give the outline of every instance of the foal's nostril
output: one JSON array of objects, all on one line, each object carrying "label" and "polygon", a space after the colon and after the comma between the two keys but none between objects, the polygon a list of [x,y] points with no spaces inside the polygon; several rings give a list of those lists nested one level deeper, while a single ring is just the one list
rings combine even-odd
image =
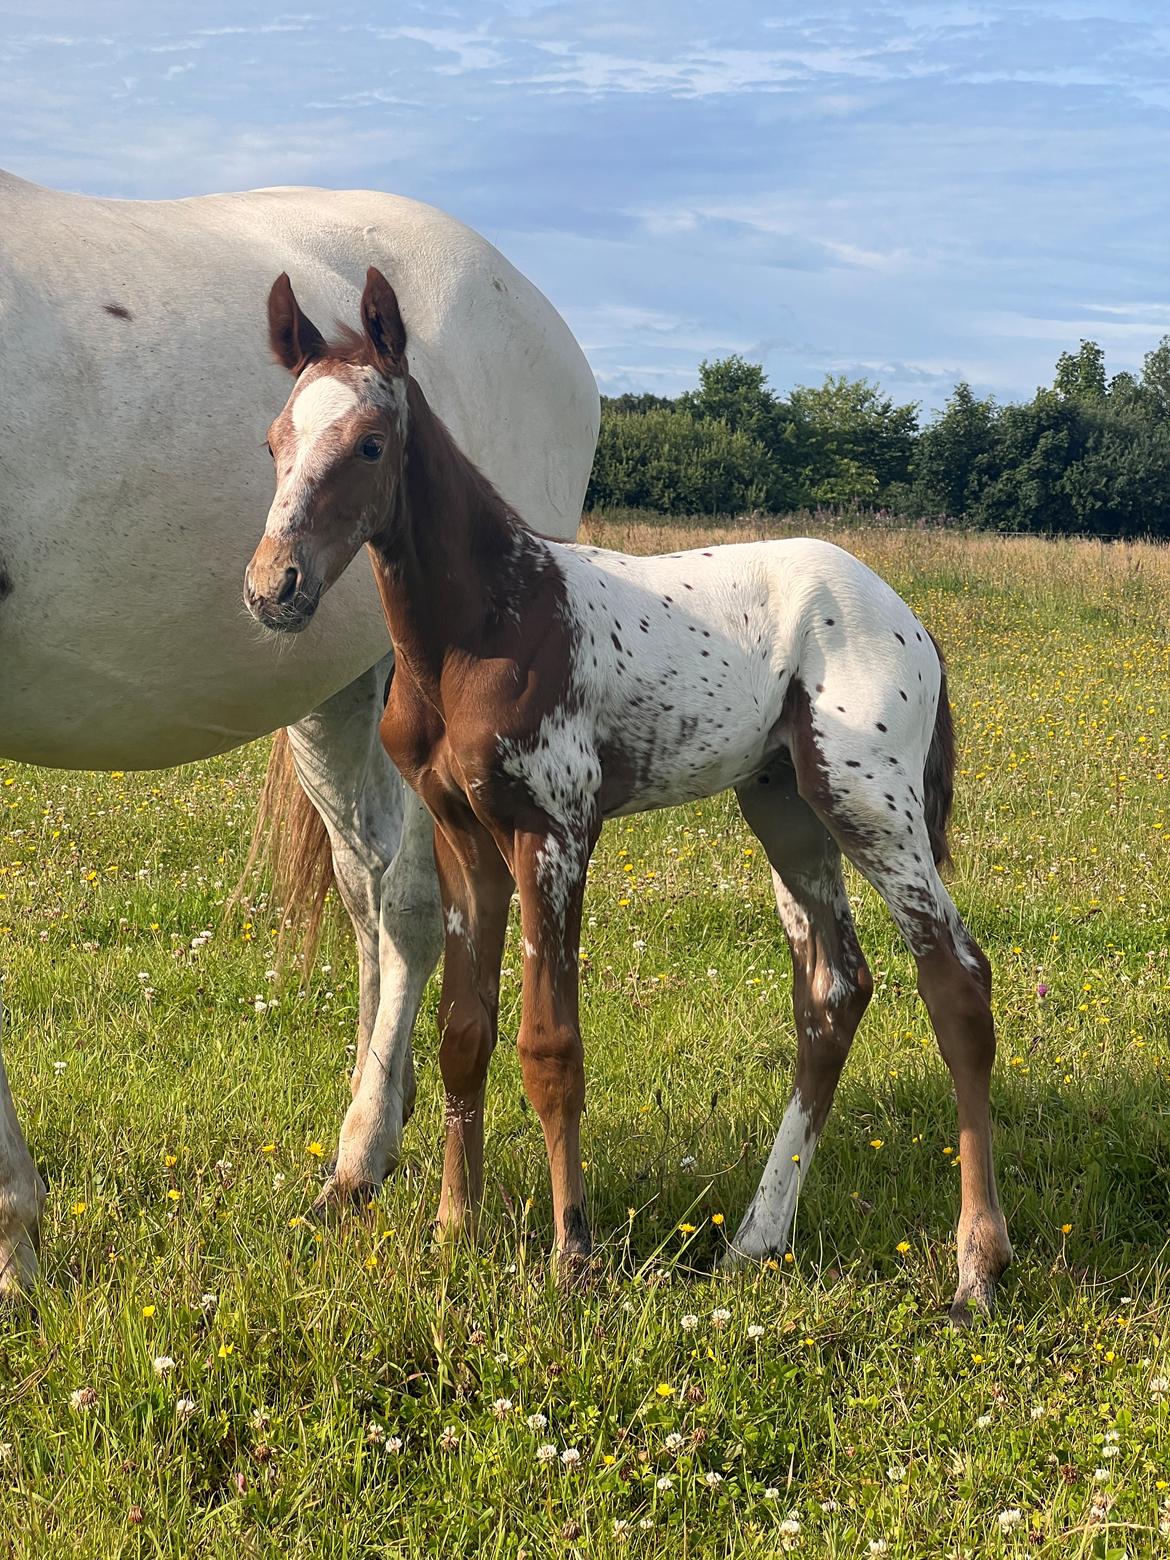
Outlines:
[{"label": "foal's nostril", "polygon": [[282,583],[276,599],[278,604],[283,606],[289,604],[298,592],[300,585],[300,578],[299,571],[293,567],[286,569]]}]

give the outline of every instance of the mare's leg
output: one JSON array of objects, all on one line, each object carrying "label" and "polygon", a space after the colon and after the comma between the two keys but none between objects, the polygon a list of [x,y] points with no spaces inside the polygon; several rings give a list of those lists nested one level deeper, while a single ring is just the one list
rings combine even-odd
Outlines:
[{"label": "mare's leg", "polygon": [[788,762],[778,762],[737,792],[743,813],[771,862],[776,903],[791,951],[797,1058],[792,1092],[758,1188],[731,1243],[727,1264],[744,1257],[759,1258],[784,1249],[789,1240],[801,1185],[808,1170],[851,1044],[872,992],[872,980],[858,943],[842,876],[839,846],[809,806],[797,794],[794,770]]},{"label": "mare's leg", "polygon": [[336,884],[354,927],[358,950],[360,991],[357,1055],[351,1081],[353,1100],[343,1126],[335,1169],[318,1203],[319,1209],[366,1198],[398,1160],[403,1127],[412,1109],[415,1087],[410,1035],[426,982],[437,961],[441,938],[429,816],[399,776],[382,746],[379,730],[393,659],[389,656],[288,731],[298,779],[329,830]]},{"label": "mare's leg", "polygon": [[484,1113],[487,1072],[498,1037],[499,975],[513,884],[511,874],[491,836],[468,810],[455,821],[448,817],[434,830],[434,849],[442,898],[445,933],[445,951],[439,1014],[439,1061],[445,1090],[446,1138],[438,1223],[441,1234],[473,1231],[482,1197]]},{"label": "mare's leg", "polygon": [[584,1106],[585,1082],[578,999],[580,926],[587,865],[596,837],[596,830],[564,832],[553,826],[546,832],[516,835],[514,868],[520,896],[524,955],[522,996],[524,1009],[517,1043],[525,1089],[544,1131],[552,1185],[555,1243],[561,1261],[570,1273],[590,1256],[591,1246],[580,1146],[580,1120]]},{"label": "mare's leg", "polygon": [[835,722],[831,694],[814,707],[803,693],[794,706],[791,740],[798,787],[852,860],[884,898],[916,963],[919,989],[955,1087],[958,1108],[962,1207],[957,1230],[958,1284],[950,1315],[957,1324],[969,1320],[971,1305],[990,1310],[997,1279],[1011,1260],[1012,1250],[998,1200],[992,1160],[990,1082],[996,1046],[989,964],[959,915],[937,872],[924,810],[922,752],[926,744],[920,731],[898,729],[907,707],[891,698],[872,727],[879,741]]},{"label": "mare's leg", "polygon": [[[2,1055],[0,1051],[0,1300],[17,1295],[31,1285],[37,1274],[41,1216],[46,1197],[45,1189],[22,1135],[9,1087]],[[3,1028],[3,1006],[0,1000],[0,1040]]]}]

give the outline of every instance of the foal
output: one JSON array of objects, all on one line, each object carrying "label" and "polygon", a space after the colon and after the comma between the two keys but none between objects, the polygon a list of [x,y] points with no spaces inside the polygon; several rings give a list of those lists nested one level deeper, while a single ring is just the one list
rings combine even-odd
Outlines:
[{"label": "foal", "polygon": [[[647,558],[552,542],[531,533],[447,435],[407,368],[405,330],[391,285],[371,268],[361,302],[362,329],[327,345],[280,276],[269,295],[270,343],[297,383],[269,435],[278,485],[264,535],[247,573],[246,601],[263,625],[298,632],[362,544],[367,543],[398,660],[381,733],[389,755],[432,813],[447,938],[439,1021],[447,1126],[440,1227],[472,1223],[481,1196],[484,1093],[497,1031],[499,973],[512,887],[519,888],[524,956],[519,1052],[525,1088],[544,1129],[551,1174],[557,1248],[572,1263],[591,1250],[578,1136],[585,1082],[578,1012],[578,944],[586,869],[604,819],[735,790],[744,816],[766,852],[793,961],[797,1054],[794,1087],[759,1187],[731,1244],[734,1256],[760,1258],[787,1245],[798,1194],[873,984],[856,937],[840,866],[843,851],[883,896],[917,964],[918,985],[955,1084],[959,1111],[962,1196],[954,1319],[989,1303],[1011,1250],[992,1172],[988,1088],[995,1046],[988,965],[940,881],[955,756],[941,657],[924,628],[888,585],[846,552],[817,540],[780,540]],[[378,1058],[396,1077],[404,1059]]]}]

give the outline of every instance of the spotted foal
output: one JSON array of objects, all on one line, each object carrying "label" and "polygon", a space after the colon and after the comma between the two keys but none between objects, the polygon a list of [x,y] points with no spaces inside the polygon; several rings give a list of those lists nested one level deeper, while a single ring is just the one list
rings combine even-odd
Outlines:
[{"label": "spotted foal", "polygon": [[565,1260],[583,1260],[591,1250],[579,1137],[585,1082],[578,1008],[578,942],[587,866],[604,819],[735,790],[745,818],[766,852],[793,961],[797,1054],[794,1087],[758,1189],[731,1244],[734,1258],[760,1258],[787,1245],[798,1196],[872,984],[854,929],[840,864],[844,852],[884,898],[917,964],[918,984],[958,1094],[962,1187],[955,1319],[986,1305],[1012,1252],[996,1193],[990,1142],[989,1083],[995,1046],[988,965],[940,880],[954,760],[945,675],[935,644],[910,610],[885,583],[845,551],[816,540],[778,540],[641,559],[534,536],[455,446],[407,368],[405,330],[391,285],[371,269],[361,303],[362,329],[328,345],[298,307],[286,276],[276,282],[269,301],[271,345],[297,383],[270,432],[278,489],[246,585],[250,607],[267,626],[295,632],[364,542],[368,547],[398,660],[381,734],[389,754],[432,813],[447,936],[439,1022],[448,1126],[439,1222],[447,1229],[473,1222],[482,1187],[484,1090],[497,1032],[499,974],[511,893],[519,888],[524,958],[519,1052],[525,1088],[544,1129],[551,1173],[557,1247]]}]

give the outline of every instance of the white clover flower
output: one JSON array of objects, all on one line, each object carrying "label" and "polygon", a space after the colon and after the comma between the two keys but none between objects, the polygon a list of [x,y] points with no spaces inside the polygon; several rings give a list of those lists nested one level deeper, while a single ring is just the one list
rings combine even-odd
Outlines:
[{"label": "white clover flower", "polygon": [[692,1332],[697,1328],[699,1321],[698,1316],[693,1314],[686,1314],[680,1320],[680,1325],[683,1331],[688,1332]]},{"label": "white clover flower", "polygon": [[1166,1395],[1170,1390],[1170,1379],[1164,1376],[1154,1376],[1149,1383],[1149,1391],[1151,1396],[1158,1397]]},{"label": "white clover flower", "polygon": [[887,1478],[892,1483],[896,1483],[904,1481],[907,1476],[907,1470],[905,1466],[901,1465],[892,1465],[887,1468]]},{"label": "white clover flower", "polygon": [[206,1292],[201,1295],[200,1304],[200,1308],[205,1314],[209,1314],[217,1308],[218,1302],[218,1298],[216,1294],[211,1292]]},{"label": "white clover flower", "polygon": [[535,1455],[536,1461],[541,1465],[546,1465],[555,1461],[558,1455],[556,1446],[549,1444],[544,1444],[536,1448]]},{"label": "white clover flower", "polygon": [[764,1326],[759,1324],[750,1324],[747,1328],[746,1333],[748,1340],[755,1340],[763,1336],[766,1330]]},{"label": "white clover flower", "polygon": [[1034,1421],[1038,1421],[1044,1418],[1046,1414],[1046,1410],[1043,1404],[1034,1404],[1030,1411],[1030,1418]]},{"label": "white clover flower", "polygon": [[70,1405],[73,1410],[80,1412],[93,1407],[97,1400],[97,1394],[94,1388],[88,1386],[73,1391],[70,1397]]},{"label": "white clover flower", "polygon": [[176,1417],[180,1420],[185,1420],[194,1416],[196,1412],[196,1403],[189,1395],[176,1400],[175,1407]]},{"label": "white clover flower", "polygon": [[779,1531],[783,1536],[793,1538],[799,1536],[801,1529],[801,1524],[795,1515],[791,1515],[781,1521],[779,1525]]},{"label": "white clover flower", "polygon": [[877,1538],[869,1541],[868,1552],[872,1555],[880,1555],[885,1554],[888,1550],[888,1543],[882,1538]]},{"label": "white clover flower", "polygon": [[528,1415],[526,1419],[526,1423],[529,1429],[535,1432],[544,1430],[547,1426],[548,1421],[545,1415],[539,1412],[535,1412]]},{"label": "white clover flower", "polygon": [[704,1482],[707,1487],[713,1489],[717,1488],[724,1483],[724,1476],[715,1470],[708,1470],[704,1475]]},{"label": "white clover flower", "polygon": [[764,1499],[770,1501],[777,1501],[780,1496],[780,1488],[771,1485],[764,1490]]},{"label": "white clover flower", "polygon": [[645,1516],[639,1520],[639,1528],[644,1531],[650,1531],[654,1526],[654,1519],[648,1516]]},{"label": "white clover flower", "polygon": [[161,1378],[170,1374],[175,1369],[175,1360],[169,1356],[161,1355],[153,1360],[152,1367],[155,1375]]},{"label": "white clover flower", "polygon": [[1000,1512],[997,1517],[997,1521],[1000,1531],[1006,1533],[1020,1524],[1023,1519],[1022,1511],[1018,1508],[1010,1508]]},{"label": "white clover flower", "polygon": [[59,1075],[65,1071],[68,1065],[66,1061],[62,1060],[56,1060],[53,1064],[54,1071]]},{"label": "white clover flower", "polygon": [[511,1399],[500,1397],[495,1400],[492,1408],[493,1416],[497,1419],[501,1420],[507,1417],[511,1412],[514,1406]]},{"label": "white clover flower", "polygon": [[689,1170],[694,1168],[697,1162],[695,1156],[691,1155],[686,1155],[680,1160],[679,1165],[680,1169],[684,1170]]},{"label": "white clover flower", "polygon": [[388,1436],[384,1443],[384,1451],[391,1454],[400,1454],[403,1449],[403,1441],[401,1437],[397,1436]]},{"label": "white clover flower", "polygon": [[1122,1448],[1117,1444],[1113,1442],[1107,1442],[1102,1448],[1102,1456],[1106,1458],[1113,1458],[1119,1456]]},{"label": "white clover flower", "polygon": [[685,1445],[685,1438],[678,1432],[672,1431],[665,1438],[664,1445],[666,1450],[673,1454],[679,1453]]},{"label": "white clover flower", "polygon": [[668,1491],[673,1489],[674,1483],[673,1477],[669,1475],[661,1475],[656,1482],[656,1488],[660,1491]]},{"label": "white clover flower", "polygon": [[1107,1483],[1111,1481],[1112,1475],[1111,1471],[1105,1467],[1099,1467],[1094,1470],[1093,1477],[1093,1481],[1097,1483]]},{"label": "white clover flower", "polygon": [[714,1329],[720,1331],[724,1330],[728,1324],[731,1318],[731,1311],[724,1307],[719,1307],[712,1312],[711,1319],[711,1324]]},{"label": "white clover flower", "polygon": [[579,1449],[575,1447],[566,1447],[560,1454],[562,1463],[568,1468],[572,1468],[578,1465],[581,1460],[581,1455]]},{"label": "white clover flower", "polygon": [[976,1428],[981,1429],[987,1429],[992,1423],[992,1415],[985,1413],[977,1417],[975,1421]]},{"label": "white clover flower", "polygon": [[615,1518],[612,1523],[612,1533],[614,1537],[623,1537],[627,1535],[629,1531],[629,1523],[627,1519]]},{"label": "white clover flower", "polygon": [[459,1443],[459,1432],[455,1426],[446,1426],[439,1439],[439,1444],[442,1450],[449,1452],[455,1450]]},{"label": "white clover flower", "polygon": [[380,1445],[384,1444],[386,1437],[386,1433],[382,1426],[376,1421],[372,1421],[368,1426],[366,1432],[366,1442],[372,1445]]}]

